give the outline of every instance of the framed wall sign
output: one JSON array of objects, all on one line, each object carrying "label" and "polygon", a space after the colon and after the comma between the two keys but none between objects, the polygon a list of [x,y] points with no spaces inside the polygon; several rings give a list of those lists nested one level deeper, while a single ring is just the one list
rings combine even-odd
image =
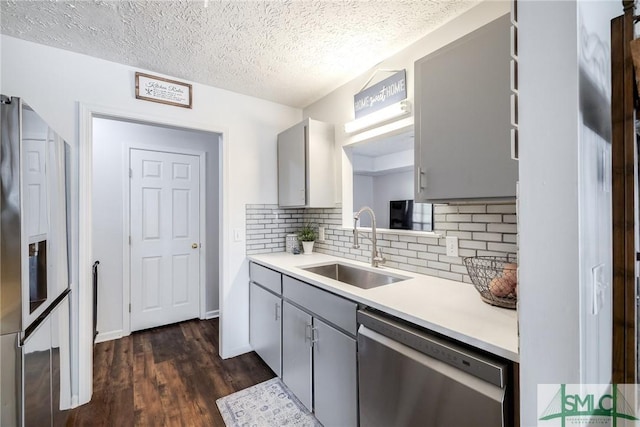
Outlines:
[{"label": "framed wall sign", "polygon": [[361,91],[354,96],[354,114],[356,119],[360,118],[393,104],[394,104],[407,98],[406,74],[406,70],[404,69],[396,72],[389,77]]},{"label": "framed wall sign", "polygon": [[135,72],[135,86],[136,98],[149,101],[187,108],[192,108],[192,85],[181,82],[138,72]]}]

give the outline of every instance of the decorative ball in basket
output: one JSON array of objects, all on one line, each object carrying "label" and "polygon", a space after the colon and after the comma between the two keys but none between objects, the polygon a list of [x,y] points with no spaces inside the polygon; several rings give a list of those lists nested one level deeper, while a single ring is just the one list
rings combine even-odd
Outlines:
[{"label": "decorative ball in basket", "polygon": [[475,287],[478,291],[483,301],[489,304],[501,307],[515,309],[517,300],[518,289],[516,256],[509,255],[507,256],[490,256],[468,257],[464,258],[464,262],[471,280]]}]

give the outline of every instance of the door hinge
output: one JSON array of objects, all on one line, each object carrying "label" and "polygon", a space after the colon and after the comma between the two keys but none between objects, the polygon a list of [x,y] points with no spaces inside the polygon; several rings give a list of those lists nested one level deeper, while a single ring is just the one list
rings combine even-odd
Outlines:
[{"label": "door hinge", "polygon": [[129,313],[131,313],[131,303],[129,303]]},{"label": "door hinge", "polygon": [[133,172],[131,168],[129,170],[129,177],[132,178],[133,174]]},{"label": "door hinge", "polygon": [[130,246],[132,243],[132,239],[130,235],[129,235],[128,239],[129,243]]}]

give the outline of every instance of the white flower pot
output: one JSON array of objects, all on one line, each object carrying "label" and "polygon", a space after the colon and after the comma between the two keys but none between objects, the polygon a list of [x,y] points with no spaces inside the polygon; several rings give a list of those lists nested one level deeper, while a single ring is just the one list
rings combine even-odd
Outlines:
[{"label": "white flower pot", "polygon": [[314,241],[303,241],[302,243],[305,256],[306,255],[312,254],[313,251]]}]

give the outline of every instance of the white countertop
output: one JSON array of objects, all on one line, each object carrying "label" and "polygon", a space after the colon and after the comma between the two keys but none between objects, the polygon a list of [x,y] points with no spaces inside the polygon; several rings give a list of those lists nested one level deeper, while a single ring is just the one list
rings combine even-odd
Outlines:
[{"label": "white countertop", "polygon": [[317,253],[309,255],[294,255],[284,252],[248,256],[249,259],[278,271],[359,303],[366,305],[457,340],[513,361],[519,362],[518,345],[517,311],[508,309],[494,307],[483,302],[473,285],[455,281],[385,267],[374,269],[411,278],[410,279],[371,289],[362,289],[306,271],[299,268],[330,262],[336,262],[370,268],[369,264]]}]

